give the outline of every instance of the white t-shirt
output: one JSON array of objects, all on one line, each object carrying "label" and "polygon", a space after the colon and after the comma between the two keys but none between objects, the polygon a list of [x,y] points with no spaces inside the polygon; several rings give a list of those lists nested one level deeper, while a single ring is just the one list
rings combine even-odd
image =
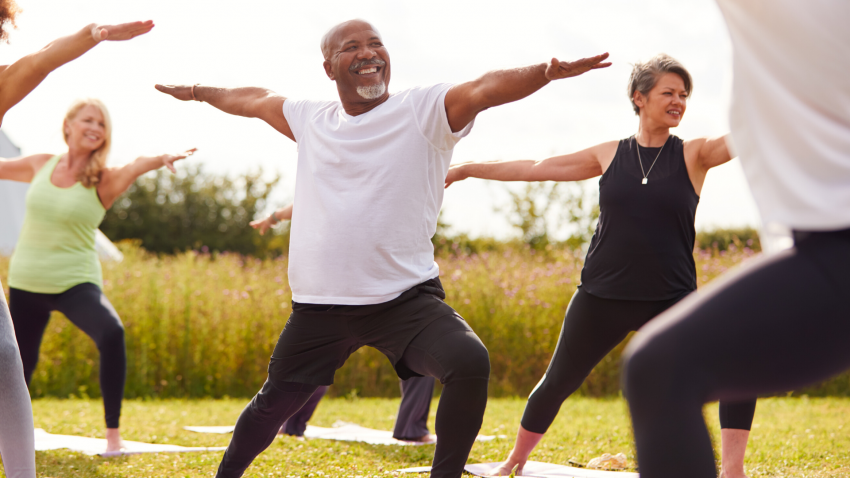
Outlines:
[{"label": "white t-shirt", "polygon": [[734,80],[730,122],[733,147],[739,155],[764,223],[775,223],[798,230],[837,230],[850,227],[850,68],[850,0],[717,0],[728,25],[733,45]]},{"label": "white t-shirt", "polygon": [[438,276],[440,270],[434,260],[430,238],[434,235],[443,197],[444,184],[454,145],[471,130],[472,122],[456,134],[451,132],[445,109],[445,96],[451,84],[414,88],[394,94],[384,103],[360,116],[348,116],[339,101],[311,101],[286,99],[282,110],[298,144],[298,161],[290,243],[289,276],[294,301],[303,303],[357,305],[374,304],[389,301],[415,285]]}]

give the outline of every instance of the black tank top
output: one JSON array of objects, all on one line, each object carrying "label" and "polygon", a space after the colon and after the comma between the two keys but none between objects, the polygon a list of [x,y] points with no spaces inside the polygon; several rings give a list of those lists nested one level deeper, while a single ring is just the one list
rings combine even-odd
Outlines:
[{"label": "black tank top", "polygon": [[681,296],[696,289],[696,274],[693,252],[695,236],[694,220],[699,198],[694,189],[688,174],[683,151],[683,141],[672,134],[662,148],[639,148],[644,170],[648,170],[661,149],[660,155],[648,175],[646,184],[642,184],[644,176],[639,163],[636,138],[632,137],[620,141],[616,154],[609,167],[600,179],[600,215],[596,230],[591,240],[581,278],[581,287],[588,293],[603,298],[627,300],[666,300]]}]

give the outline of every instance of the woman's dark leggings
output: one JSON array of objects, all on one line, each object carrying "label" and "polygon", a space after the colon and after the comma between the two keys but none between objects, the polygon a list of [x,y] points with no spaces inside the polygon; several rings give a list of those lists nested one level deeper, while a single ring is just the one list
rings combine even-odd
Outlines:
[{"label": "woman's dark leggings", "polygon": [[850,368],[850,300],[850,230],[830,233],[795,233],[795,249],[755,260],[684,301],[646,326],[628,347],[624,363],[624,387],[631,411],[641,478],[680,477],[683,473],[692,478],[716,478],[715,463],[709,435],[702,416],[702,404],[714,400],[740,400],[760,394],[783,392],[815,383]]},{"label": "woman's dark leggings", "polygon": [[75,286],[60,294],[41,294],[11,288],[9,305],[23,364],[26,381],[28,386],[38,361],[41,341],[52,311],[58,311],[65,315],[72,323],[93,339],[100,353],[100,383],[105,412],[106,428],[118,428],[126,374],[126,356],[123,325],[115,310],[98,286],[90,283],[83,283]]},{"label": "woman's dark leggings", "polygon": [[[653,318],[678,302],[681,298],[659,301],[642,301],[605,299],[594,296],[578,288],[567,309],[559,340],[547,371],[529,397],[521,423],[523,428],[534,433],[545,433],[551,425],[558,413],[563,402],[580,387],[582,383],[598,363],[633,331],[637,330]],[[747,399],[721,404],[721,424],[722,428],[750,429],[755,409],[755,399]]]}]

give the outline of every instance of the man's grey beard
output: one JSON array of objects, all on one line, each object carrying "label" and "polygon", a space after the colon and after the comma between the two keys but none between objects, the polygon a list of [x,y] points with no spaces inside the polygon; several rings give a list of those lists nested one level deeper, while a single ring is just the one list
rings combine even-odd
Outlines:
[{"label": "man's grey beard", "polygon": [[386,91],[386,84],[382,82],[376,85],[366,86],[358,86],[356,89],[358,94],[365,99],[369,100],[373,100],[381,97]]}]

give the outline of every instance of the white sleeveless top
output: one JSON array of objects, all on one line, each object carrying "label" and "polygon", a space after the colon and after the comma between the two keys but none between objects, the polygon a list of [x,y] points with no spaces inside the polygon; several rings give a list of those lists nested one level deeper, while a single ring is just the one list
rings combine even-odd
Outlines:
[{"label": "white sleeveless top", "polygon": [[738,154],[764,222],[768,225],[775,223],[798,230],[838,230],[850,227],[850,52],[850,0],[717,0],[728,25],[733,45],[734,80],[730,123],[733,149]]}]

